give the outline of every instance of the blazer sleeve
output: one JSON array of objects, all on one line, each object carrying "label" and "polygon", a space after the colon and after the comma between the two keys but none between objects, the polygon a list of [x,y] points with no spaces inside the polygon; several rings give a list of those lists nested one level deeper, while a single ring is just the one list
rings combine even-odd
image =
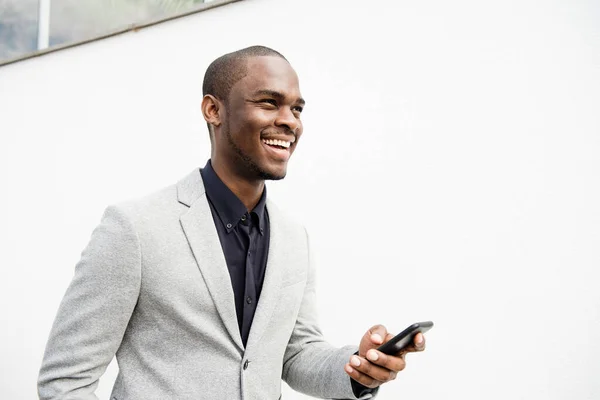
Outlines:
[{"label": "blazer sleeve", "polygon": [[82,253],[81,258],[76,266],[74,276],[61,303],[48,340],[38,379],[38,393],[41,400],[59,399],[64,400],[97,400],[95,392],[100,377],[105,371],[120,345],[131,315],[136,304],[140,288],[141,274],[141,252],[138,238],[132,224],[120,209],[113,206],[106,209],[100,224],[93,232],[89,244]]},{"label": "blazer sleeve", "polygon": [[[289,386],[296,390],[314,397],[336,399],[357,399],[352,389],[351,378],[344,372],[344,366],[352,355],[358,350],[358,346],[348,346],[341,348],[336,348],[326,342],[318,325],[316,293],[315,267],[311,255],[308,234],[306,238],[308,250],[308,277],[302,301],[295,326],[284,356],[283,372],[282,376]],[[376,389],[371,393],[364,394],[360,399],[374,398],[378,390]]]}]

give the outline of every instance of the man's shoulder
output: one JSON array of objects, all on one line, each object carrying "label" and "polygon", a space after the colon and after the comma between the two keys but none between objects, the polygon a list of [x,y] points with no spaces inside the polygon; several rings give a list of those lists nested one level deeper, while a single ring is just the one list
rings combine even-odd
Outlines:
[{"label": "man's shoulder", "polygon": [[200,176],[199,169],[193,169],[195,170],[176,182],[140,196],[135,197],[112,204],[109,208],[114,208],[119,210],[134,220],[145,219],[158,219],[162,216],[173,214],[179,215],[182,208],[188,207],[192,204],[185,204],[195,201],[204,192],[202,182]]}]

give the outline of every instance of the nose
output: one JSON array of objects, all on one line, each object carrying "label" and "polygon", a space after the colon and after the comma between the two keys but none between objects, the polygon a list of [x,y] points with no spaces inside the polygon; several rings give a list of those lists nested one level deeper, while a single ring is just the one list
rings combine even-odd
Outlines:
[{"label": "nose", "polygon": [[301,121],[294,114],[291,109],[285,107],[281,107],[276,117],[275,125],[279,127],[286,127],[296,135],[301,127]]}]

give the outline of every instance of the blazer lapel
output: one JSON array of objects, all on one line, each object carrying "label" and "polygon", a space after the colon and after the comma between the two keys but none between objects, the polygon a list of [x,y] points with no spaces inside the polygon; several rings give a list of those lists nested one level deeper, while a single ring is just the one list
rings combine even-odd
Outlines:
[{"label": "blazer lapel", "polygon": [[283,274],[286,264],[285,260],[287,252],[285,247],[286,243],[285,227],[283,223],[284,222],[277,208],[267,199],[267,210],[269,214],[270,226],[270,241],[268,254],[266,271],[260,298],[252,324],[248,340],[247,347],[250,348],[253,344],[258,343],[268,325],[269,321],[274,310],[278,303],[281,290],[281,285]]},{"label": "blazer lapel", "polygon": [[222,320],[232,339],[241,350],[243,346],[239,329],[235,307],[233,290],[222,249],[214,223],[199,170],[195,170],[192,174],[180,181],[177,186],[179,202],[190,208],[180,218],[181,225],[209,291]]}]

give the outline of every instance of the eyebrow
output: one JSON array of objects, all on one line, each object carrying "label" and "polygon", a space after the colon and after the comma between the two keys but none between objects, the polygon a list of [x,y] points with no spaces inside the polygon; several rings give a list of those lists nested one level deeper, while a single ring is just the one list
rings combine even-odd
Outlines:
[{"label": "eyebrow", "polygon": [[[269,96],[277,99],[281,101],[286,97],[281,93],[276,91],[270,90],[265,90],[267,89],[263,90],[259,90],[254,93],[255,96],[261,96],[259,95]],[[300,98],[294,102],[304,106],[306,101],[302,98]]]}]

